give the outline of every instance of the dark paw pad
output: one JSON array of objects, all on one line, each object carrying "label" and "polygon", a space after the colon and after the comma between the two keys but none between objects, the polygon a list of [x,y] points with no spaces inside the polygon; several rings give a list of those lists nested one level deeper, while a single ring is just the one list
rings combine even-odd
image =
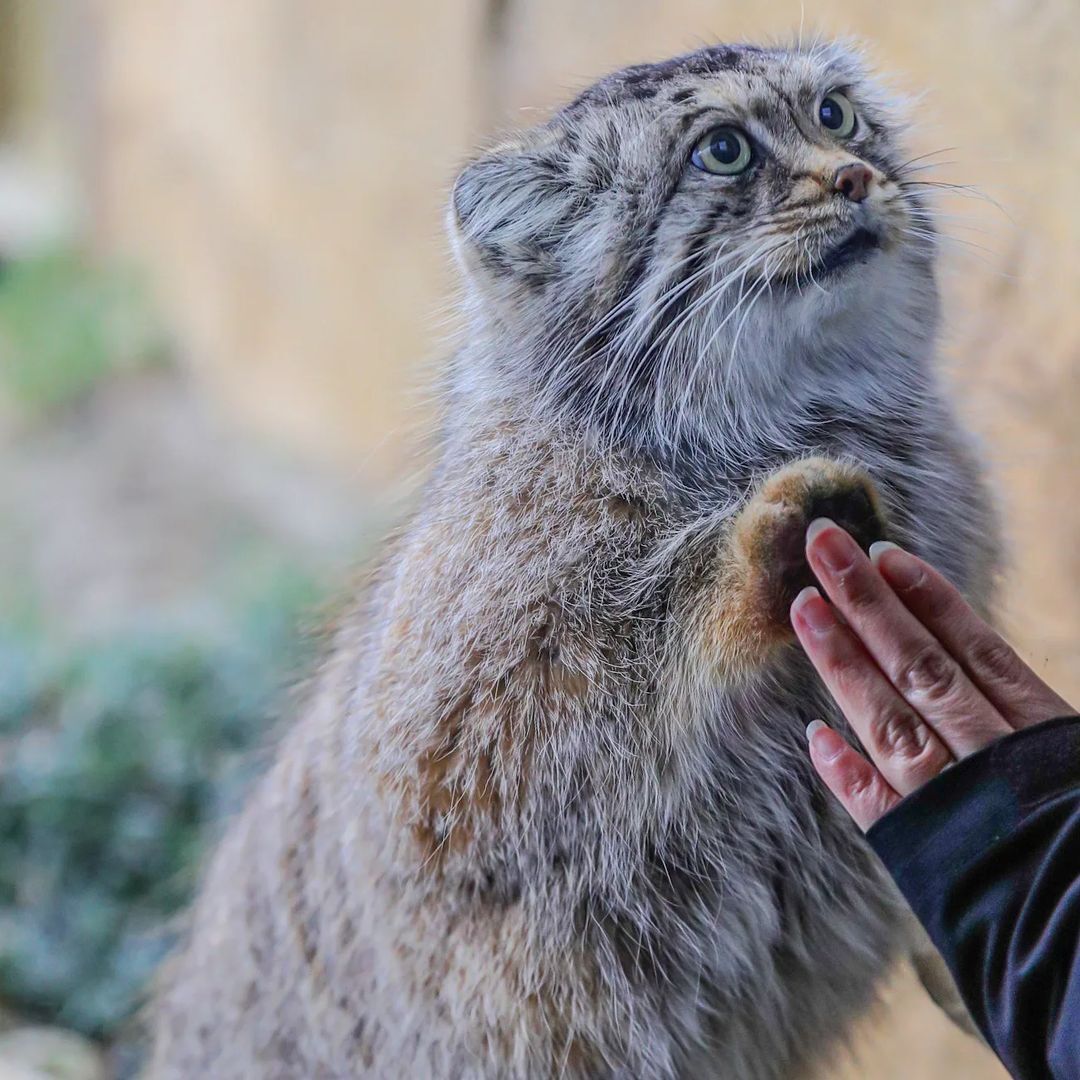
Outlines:
[{"label": "dark paw pad", "polygon": [[801,590],[810,585],[820,585],[807,563],[805,552],[806,530],[812,521],[821,517],[829,518],[850,533],[864,551],[875,541],[887,538],[887,527],[869,491],[863,485],[811,493],[802,508],[802,513],[786,520],[774,538],[773,565],[770,569],[775,582],[773,617],[786,625],[791,603]]}]

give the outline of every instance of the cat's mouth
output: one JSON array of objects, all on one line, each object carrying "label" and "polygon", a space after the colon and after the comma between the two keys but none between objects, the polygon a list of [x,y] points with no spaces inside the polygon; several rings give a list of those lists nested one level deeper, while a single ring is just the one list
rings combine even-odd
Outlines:
[{"label": "cat's mouth", "polygon": [[873,230],[864,226],[859,226],[844,239],[826,251],[818,260],[815,269],[816,273],[823,276],[832,275],[852,266],[863,263],[873,254],[881,248],[881,236]]}]

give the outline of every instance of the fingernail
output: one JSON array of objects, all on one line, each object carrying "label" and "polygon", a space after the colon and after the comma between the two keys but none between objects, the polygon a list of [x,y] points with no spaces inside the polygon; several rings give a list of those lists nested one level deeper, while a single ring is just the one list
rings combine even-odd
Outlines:
[{"label": "fingernail", "polygon": [[[923,580],[924,572],[918,559],[892,542],[880,541],[872,545],[869,552],[872,562],[886,581],[896,589],[903,591],[915,587]],[[889,554],[889,558],[884,560],[885,554]]]},{"label": "fingernail", "polygon": [[824,530],[835,525],[834,521],[826,517],[820,517],[812,520],[807,529],[806,536],[806,544],[808,545]]},{"label": "fingernail", "polygon": [[[838,755],[838,749],[835,745],[827,749],[825,742],[832,744],[833,740],[819,741],[819,745],[815,751],[821,760],[832,761]],[[828,731],[832,730],[827,724],[819,719],[815,719],[807,725],[806,734],[808,744],[813,744],[814,736],[820,731]]]},{"label": "fingernail", "polygon": [[890,541],[876,541],[870,545],[868,552],[871,561],[876,567],[881,556],[886,552],[892,550],[901,550],[896,544]]},{"label": "fingernail", "polygon": [[835,624],[836,620],[831,608],[824,600],[815,586],[806,586],[796,597],[791,606],[792,616],[797,615],[813,632],[822,633],[831,629]]},{"label": "fingernail", "polygon": [[854,541],[829,518],[818,518],[811,523],[807,530],[806,543],[808,550],[812,548],[817,559],[830,571],[838,573],[848,569],[854,562],[859,550]]}]

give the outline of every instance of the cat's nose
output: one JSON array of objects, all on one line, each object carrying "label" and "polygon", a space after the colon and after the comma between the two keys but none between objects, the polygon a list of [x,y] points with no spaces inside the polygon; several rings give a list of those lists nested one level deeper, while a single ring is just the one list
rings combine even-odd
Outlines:
[{"label": "cat's nose", "polygon": [[860,163],[850,163],[839,168],[834,177],[834,190],[849,200],[858,203],[864,200],[868,196],[873,179],[873,172],[867,165]]}]

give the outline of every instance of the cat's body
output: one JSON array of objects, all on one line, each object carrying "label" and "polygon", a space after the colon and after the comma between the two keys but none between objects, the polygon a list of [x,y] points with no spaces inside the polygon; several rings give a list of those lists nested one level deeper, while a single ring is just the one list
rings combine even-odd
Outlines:
[{"label": "cat's body", "polygon": [[[785,628],[772,555],[817,500],[873,480],[892,536],[938,565],[981,604],[989,597],[996,536],[974,463],[933,375],[936,305],[930,240],[905,234],[903,222],[927,220],[913,188],[903,192],[886,109],[846,52],[822,46],[805,52],[721,48],[608,78],[537,132],[469,166],[455,190],[454,226],[469,279],[470,335],[454,363],[437,466],[413,517],[389,547],[368,593],[343,623],[302,718],[217,854],[193,916],[191,940],[170,966],[158,1007],[154,1078],[592,1077],[768,1079],[798,1076],[820,1062],[870,1002],[903,937],[901,908],[856,830],[813,779],[805,749],[805,723],[835,712]],[[756,175],[712,174],[686,162],[711,109],[755,132]],[[841,147],[796,112],[836,87],[855,100],[864,134]],[[854,160],[870,162],[878,202],[826,190],[818,213],[796,187]],[[878,244],[854,265],[831,266],[829,235],[857,223],[877,229]],[[712,274],[731,230],[738,230],[735,292]],[[796,242],[781,250],[752,232],[798,216]]]}]

